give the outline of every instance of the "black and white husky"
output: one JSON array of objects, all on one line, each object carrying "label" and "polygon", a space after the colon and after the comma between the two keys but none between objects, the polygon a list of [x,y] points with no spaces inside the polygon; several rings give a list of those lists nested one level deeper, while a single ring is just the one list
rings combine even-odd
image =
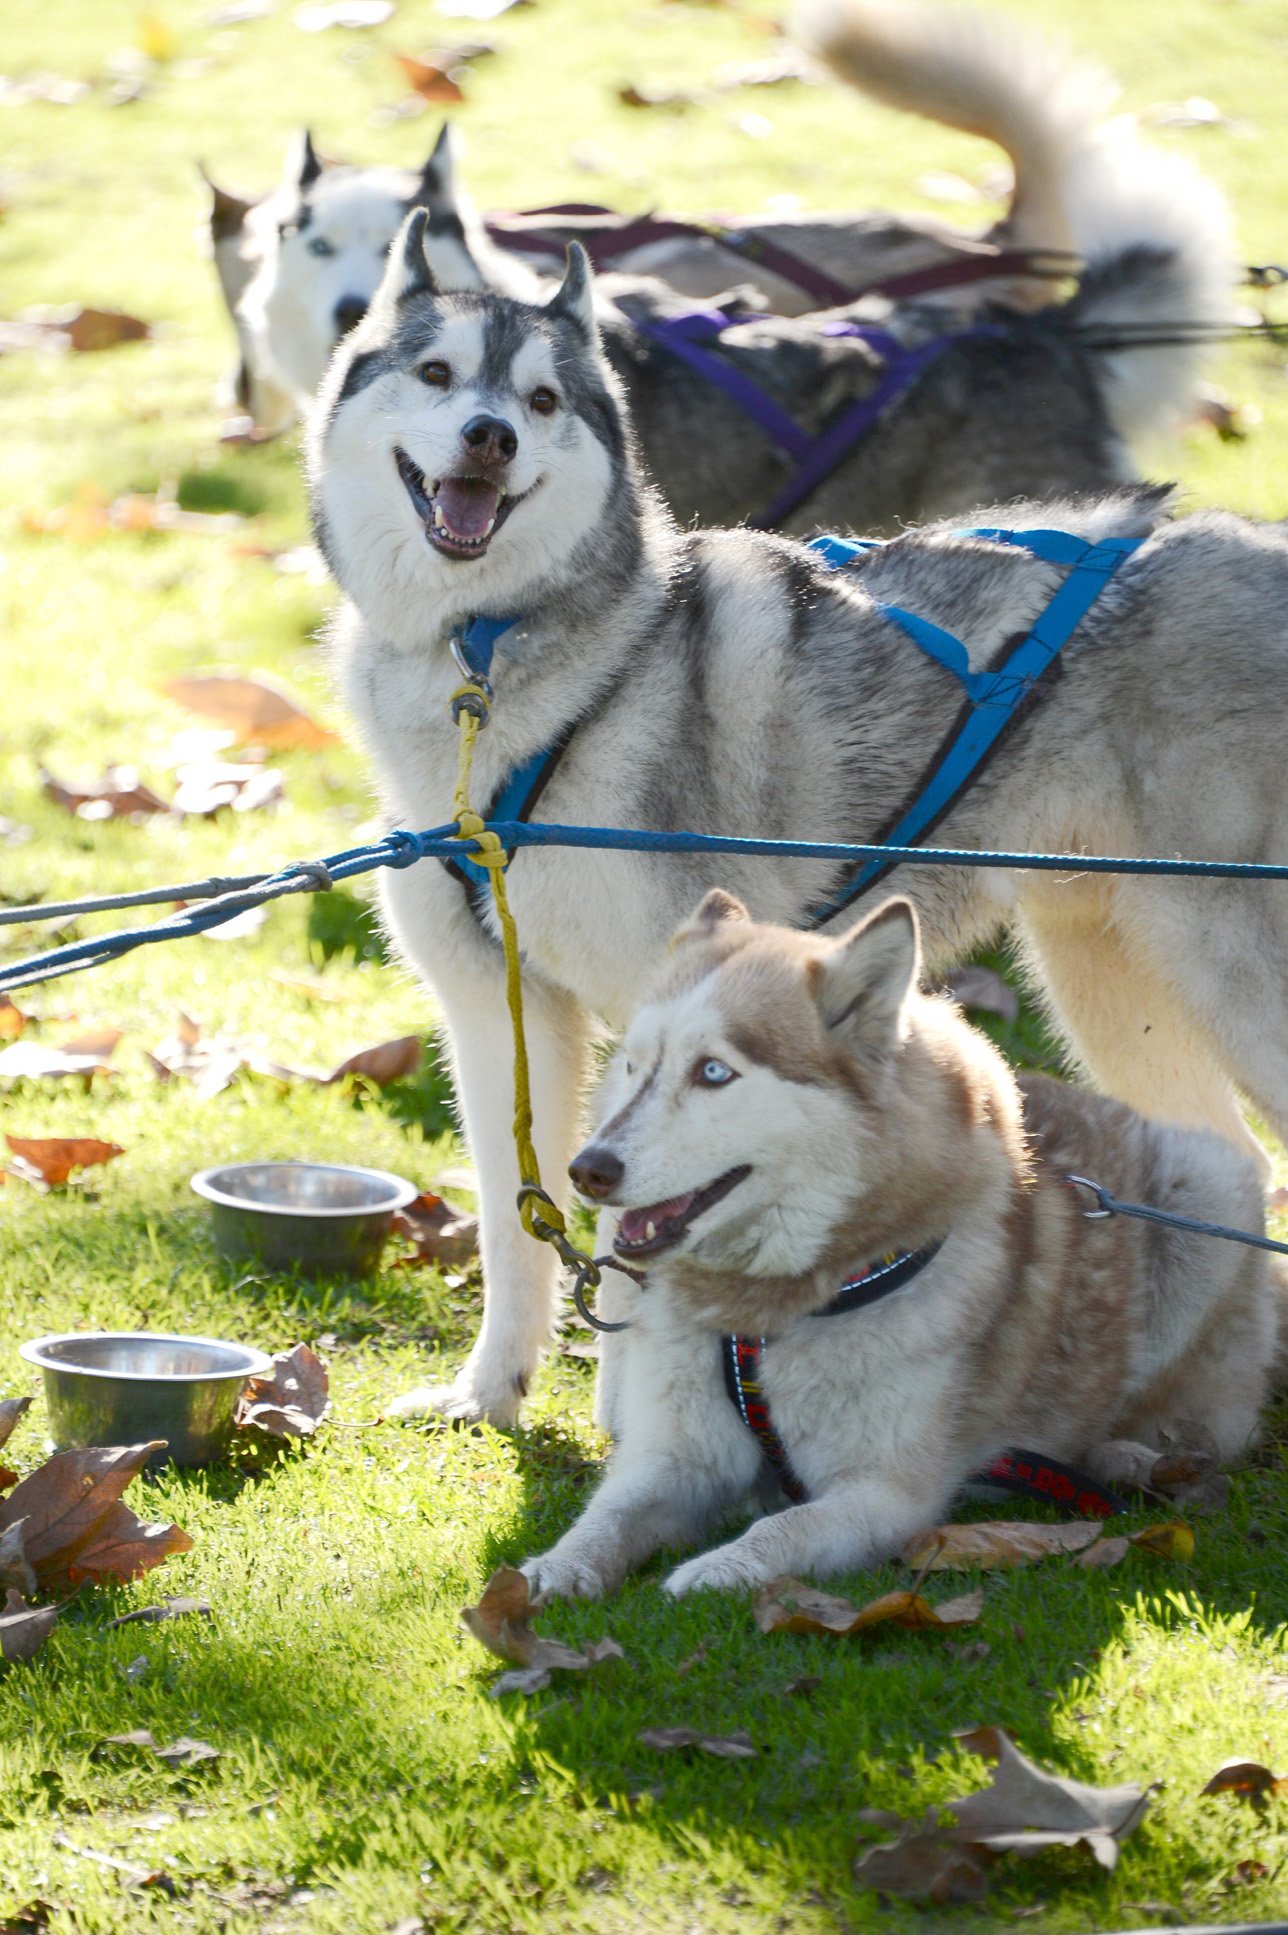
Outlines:
[{"label": "black and white husky", "polygon": [[[449,819],[458,748],[448,702],[459,681],[448,640],[476,615],[514,621],[496,643],[492,720],[480,737],[472,794],[481,811],[522,763],[564,742],[538,810],[550,822],[862,841],[890,822],[959,713],[961,685],[882,612],[892,603],[959,634],[976,669],[1035,622],[1066,574],[1024,550],[947,525],[909,534],[839,571],[796,542],[746,531],[680,531],[641,479],[629,423],[597,342],[592,282],[581,251],[544,307],[486,294],[438,294],[424,262],[424,214],[412,215],[366,320],[343,343],[312,419],[309,462],[317,539],[347,599],[334,630],[340,682],[376,766],[390,821],[423,828]],[[1141,538],[1066,649],[1061,679],[1031,709],[934,835],[944,846],[1288,860],[1288,770],[1283,755],[1288,667],[1288,545],[1281,531],[1209,512],[1168,523],[1162,492],[1127,491],[1094,502],[1010,506],[980,523]],[[1288,887],[1241,883],[912,867],[898,881],[919,912],[931,969],[1006,926],[1018,935],[1070,1043],[1100,1086],[1148,1113],[1244,1136],[1236,1087],[1281,1136],[1288,1131]],[[575,1148],[592,1026],[622,1027],[679,920],[709,886],[729,886],[764,920],[796,925],[838,886],[831,863],[525,849],[512,862],[509,889],[524,953],[539,1157],[555,1189]],[[551,1326],[555,1281],[550,1256],[519,1229],[502,962],[490,909],[435,860],[386,877],[384,912],[396,942],[442,1003],[466,1130],[481,1179],[486,1303],[481,1337],[452,1387],[413,1393],[405,1408],[513,1419]]]}]

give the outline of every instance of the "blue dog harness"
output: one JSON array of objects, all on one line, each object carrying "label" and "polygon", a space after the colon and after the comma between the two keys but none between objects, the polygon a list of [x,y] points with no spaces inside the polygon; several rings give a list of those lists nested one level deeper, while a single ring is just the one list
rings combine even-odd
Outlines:
[{"label": "blue dog harness", "polygon": [[[873,837],[872,843],[913,846],[932,831],[960,799],[1057,666],[1060,653],[1120,565],[1145,541],[1141,538],[1109,538],[1093,543],[1055,530],[965,529],[960,535],[1010,544],[1044,561],[1071,569],[1032,627],[992,667],[972,672],[966,646],[953,634],[902,607],[874,599],[875,610],[903,631],[922,653],[959,680],[964,696],[963,706],[948,733],[930,759],[908,805],[897,811]],[[535,753],[507,777],[488,804],[484,817],[489,823],[526,822],[557,768],[578,722],[573,720],[554,744]],[[453,652],[468,677],[487,685],[497,640],[521,620],[475,616],[453,640]],[[802,925],[819,927],[852,905],[899,863],[876,857],[864,863],[825,900],[806,912]],[[825,566],[841,569],[885,542],[825,536],[812,540],[810,546]],[[472,893],[487,886],[487,870],[465,855],[441,863]]]}]

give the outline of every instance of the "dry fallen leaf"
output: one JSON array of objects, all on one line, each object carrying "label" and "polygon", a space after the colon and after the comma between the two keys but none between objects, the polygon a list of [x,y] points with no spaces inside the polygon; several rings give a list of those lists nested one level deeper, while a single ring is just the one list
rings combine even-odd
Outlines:
[{"label": "dry fallen leaf", "polygon": [[125,343],[147,339],[152,333],[150,326],[140,318],[124,312],[74,304],[32,312],[0,325],[0,351],[27,350],[97,352]]},{"label": "dry fallen leaf", "polygon": [[325,1079],[328,1084],[336,1083],[347,1077],[360,1077],[379,1086],[414,1075],[420,1064],[422,1049],[419,1036],[411,1035],[381,1043],[357,1052],[338,1064]]},{"label": "dry fallen leaf", "polygon": [[10,1399],[0,1400],[0,1448],[5,1445],[20,1420],[30,1407],[32,1399],[29,1395]]},{"label": "dry fallen leaf", "polygon": [[856,1609],[851,1602],[813,1587],[798,1579],[782,1576],[759,1589],[754,1608],[755,1623],[762,1633],[783,1630],[796,1633],[848,1636],[880,1623],[893,1623],[912,1630],[947,1630],[975,1623],[983,1610],[984,1596],[982,1588],[934,1607],[914,1589],[890,1592]]},{"label": "dry fallen leaf", "polygon": [[408,84],[416,95],[429,102],[446,103],[461,103],[466,97],[457,82],[447,71],[431,62],[395,52],[393,57]]},{"label": "dry fallen leaf", "polygon": [[164,1747],[158,1746],[150,1730],[138,1729],[129,1732],[105,1736],[99,1747],[135,1747],[154,1754],[157,1758],[174,1767],[186,1767],[220,1758],[220,1752],[205,1742],[184,1736]]},{"label": "dry fallen leaf", "polygon": [[29,1608],[19,1590],[8,1590],[3,1611],[0,1615],[0,1657],[7,1662],[28,1661],[44,1643],[57,1620],[59,1609],[56,1605],[39,1609]]},{"label": "dry fallen leaf", "polygon": [[1100,1536],[1101,1522],[1081,1520],[1053,1525],[1018,1521],[1005,1521],[942,1525],[915,1536],[903,1547],[900,1556],[905,1565],[930,1571],[1006,1568],[1062,1552],[1076,1552],[1094,1542]]},{"label": "dry fallen leaf", "polygon": [[478,1217],[455,1209],[431,1192],[423,1192],[404,1210],[395,1211],[393,1229],[413,1240],[416,1247],[413,1255],[399,1261],[404,1265],[423,1263],[441,1263],[457,1265],[471,1261],[478,1253],[479,1227]]},{"label": "dry fallen leaf", "polygon": [[1158,1557],[1188,1561],[1194,1554],[1194,1536],[1189,1527],[1178,1520],[1145,1528],[1134,1534],[1099,1539],[1075,1557],[1072,1563],[1088,1569],[1106,1569],[1119,1563],[1133,1546]]},{"label": "dry fallen leaf", "polygon": [[680,1726],[669,1728],[657,1728],[642,1730],[636,1737],[640,1743],[660,1751],[668,1751],[693,1747],[714,1757],[730,1759],[747,1759],[757,1757],[759,1751],[752,1742],[749,1734],[745,1730],[726,1736],[704,1734],[692,1728]]},{"label": "dry fallen leaf", "polygon": [[79,1075],[88,1082],[96,1075],[110,1073],[106,1060],[98,1054],[71,1053],[67,1050],[23,1040],[14,1042],[0,1052],[0,1081],[40,1080]]},{"label": "dry fallen leaf", "polygon": [[68,1591],[86,1579],[132,1580],[173,1554],[189,1550],[193,1541],[175,1524],[145,1524],[120,1500],[123,1491],[159,1444],[153,1441],[142,1445],[65,1451],[56,1453],[25,1478],[0,1504],[0,1536],[20,1521],[24,1555],[45,1590]]},{"label": "dry fallen leaf", "polygon": [[503,1674],[494,1684],[492,1692],[536,1691],[548,1684],[551,1670],[583,1670],[608,1658],[623,1658],[621,1647],[607,1637],[581,1650],[537,1634],[531,1627],[532,1606],[526,1576],[515,1568],[501,1567],[493,1573],[478,1604],[461,1609],[461,1620],[469,1632],[490,1652],[524,1670],[519,1674]]},{"label": "dry fallen leaf", "polygon": [[963,1008],[994,1014],[1007,1023],[1014,1023],[1018,1016],[1019,1006],[1017,993],[1001,975],[986,966],[971,964],[949,971],[940,984]]},{"label": "dry fallen leaf", "polygon": [[200,716],[212,718],[235,733],[238,743],[287,748],[316,748],[337,742],[337,736],[304,712],[282,689],[267,679],[220,674],[170,678],[160,688],[169,698]]},{"label": "dry fallen leaf", "polygon": [[1103,1789],[1051,1773],[1028,1759],[1001,1728],[988,1726],[958,1734],[963,1749],[999,1763],[989,1787],[947,1804],[961,1838],[992,1853],[1034,1854],[1055,1846],[1086,1846],[1101,1866],[1111,1870],[1116,1864],[1120,1844],[1138,1825],[1149,1805],[1149,1791],[1132,1782]]},{"label": "dry fallen leaf", "polygon": [[237,764],[215,760],[202,763],[186,763],[177,768],[177,787],[169,810],[184,817],[211,817],[227,807],[239,813],[278,806],[284,796],[284,778],[279,771],[256,764]]},{"label": "dry fallen leaf", "polygon": [[1264,1807],[1268,1795],[1288,1793],[1288,1775],[1278,1776],[1261,1763],[1235,1759],[1224,1763],[1200,1791],[1204,1795],[1231,1793],[1259,1808]]},{"label": "dry fallen leaf", "polygon": [[6,995],[0,995],[0,1039],[15,1040],[22,1034],[31,1016],[21,1009]]},{"label": "dry fallen leaf", "polygon": [[136,1623],[157,1623],[189,1616],[213,1617],[213,1611],[208,1601],[200,1598],[179,1596],[166,1598],[161,1604],[138,1608],[107,1622],[107,1629],[113,1629]]},{"label": "dry fallen leaf", "polygon": [[122,1146],[92,1138],[40,1138],[18,1137],[6,1134],[5,1140],[11,1152],[36,1171],[42,1181],[52,1186],[67,1183],[73,1171],[106,1163],[125,1153]]},{"label": "dry fallen leaf", "polygon": [[303,1438],[313,1434],[329,1409],[329,1378],[326,1362],[302,1342],[290,1350],[274,1354],[271,1372],[248,1380],[236,1407],[235,1424],[240,1428],[255,1428],[275,1437]]},{"label": "dry fallen leaf", "polygon": [[[935,1906],[977,1901],[989,1891],[984,1859],[938,1824],[934,1810],[929,1810],[921,1822],[902,1824],[904,1830],[895,1841],[868,1848],[854,1863],[855,1882],[888,1896],[929,1902]],[[889,1826],[898,1821],[898,1816],[880,1823]]]},{"label": "dry fallen leaf", "polygon": [[141,781],[136,767],[115,765],[107,767],[101,779],[74,785],[60,780],[48,770],[42,769],[41,776],[42,789],[47,796],[80,818],[90,820],[129,818],[137,821],[169,810],[167,802]]}]

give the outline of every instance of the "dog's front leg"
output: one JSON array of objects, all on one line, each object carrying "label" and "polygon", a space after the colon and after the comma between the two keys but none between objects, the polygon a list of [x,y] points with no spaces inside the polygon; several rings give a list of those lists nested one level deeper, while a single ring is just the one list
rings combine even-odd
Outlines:
[{"label": "dog's front leg", "polygon": [[593,1598],[615,1590],[629,1573],[663,1547],[692,1543],[731,1501],[736,1489],[717,1459],[711,1463],[657,1453],[642,1462],[624,1461],[618,1453],[609,1473],[574,1526],[548,1553],[525,1562],[522,1567],[535,1597]]},{"label": "dog's front leg", "polygon": [[[512,1425],[551,1330],[558,1265],[555,1252],[523,1231],[515,1204],[520,1183],[513,1133],[514,1099],[513,1045],[500,954],[466,979],[436,982],[449,1036],[459,1109],[479,1180],[484,1291],[483,1323],[469,1358],[451,1385],[419,1387],[396,1400],[391,1413],[404,1418],[435,1414],[464,1422],[485,1420],[499,1426]],[[576,1147],[589,1032],[584,1012],[571,997],[525,976],[525,1013],[536,1148],[544,1185],[561,1205],[567,1201],[567,1166]]]},{"label": "dog's front leg", "polygon": [[677,1596],[699,1589],[757,1587],[783,1574],[823,1576],[869,1567],[890,1557],[913,1533],[934,1522],[945,1499],[936,1491],[917,1496],[877,1476],[839,1486],[820,1497],[757,1521],[738,1538],[679,1566],[665,1581],[666,1590]]}]

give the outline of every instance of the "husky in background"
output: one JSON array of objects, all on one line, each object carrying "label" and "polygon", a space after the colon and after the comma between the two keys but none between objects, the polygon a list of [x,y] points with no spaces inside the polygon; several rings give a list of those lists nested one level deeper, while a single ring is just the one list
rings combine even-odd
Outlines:
[{"label": "husky in background", "polygon": [[232,384],[234,397],[264,434],[280,430],[311,403],[338,342],[361,319],[383,275],[389,249],[410,208],[425,207],[439,257],[449,274],[454,263],[462,277],[475,276],[480,259],[492,275],[505,275],[476,234],[470,259],[453,257],[472,212],[452,183],[451,139],[445,126],[421,169],[347,166],[320,158],[307,129],[292,139],[278,189],[258,201],[247,201],[210,182],[212,249],[219,283],[238,338],[239,360]]},{"label": "husky in background", "polygon": [[[1165,249],[1177,239],[1175,206],[1187,199],[1182,164],[1171,159],[1160,200],[1173,211],[1170,226],[1139,218],[1155,158],[1109,136],[1103,118],[1114,89],[1102,74],[1017,23],[947,7],[890,5],[887,0],[804,0],[795,28],[853,86],[895,107],[977,134],[1000,145],[1014,164],[1014,191],[1006,218],[984,236],[971,236],[925,220],[882,214],[758,218],[739,227],[749,240],[775,243],[855,292],[953,262],[972,270],[999,248],[1036,251],[1076,260],[1143,240]],[[445,286],[489,286],[514,295],[535,295],[546,259],[496,247],[454,179],[450,140],[446,127],[423,171],[342,167],[321,160],[306,133],[295,138],[278,191],[260,202],[250,202],[212,186],[212,243],[222,290],[240,342],[236,392],[263,431],[275,429],[313,397],[336,339],[372,295],[382,254],[410,205],[423,204],[431,211],[434,269]],[[627,252],[614,266],[633,275],[654,276],[689,298],[716,299],[736,283],[783,315],[813,306],[800,287],[759,263],[755,255],[697,230]],[[1016,312],[1041,308],[1053,294],[1048,276],[1012,274],[965,282],[924,300],[941,325],[946,304],[958,320],[999,299]],[[1106,220],[1126,179],[1133,188],[1129,232],[1112,233]],[[1210,187],[1199,192],[1195,253],[1210,229]],[[1217,248],[1209,272],[1224,299],[1225,255]]]},{"label": "husky in background", "polygon": [[[912,532],[839,572],[793,541],[745,531],[679,531],[642,480],[629,423],[598,342],[592,279],[581,251],[549,304],[435,290],[424,258],[424,214],[411,215],[371,310],[336,356],[312,421],[308,458],[316,538],[345,597],[333,634],[339,680],[376,767],[390,823],[426,828],[450,817],[459,737],[448,708],[459,681],[448,640],[476,614],[514,621],[495,644],[495,703],[476,755],[471,797],[485,813],[509,774],[563,741],[538,812],[554,822],[866,841],[903,805],[960,710],[961,686],[880,612],[885,600],[957,632],[977,669],[1040,615],[1065,574],[1020,549],[947,526]],[[1008,506],[980,523],[1142,539],[1065,648],[1062,678],[1024,717],[934,835],[946,846],[1288,861],[1283,695],[1288,689],[1288,547],[1281,532],[1211,512],[1168,523],[1165,492],[1134,490],[1091,503]],[[1060,1027],[1100,1087],[1149,1114],[1245,1137],[1234,1084],[1278,1135],[1288,1135],[1288,888],[1261,883],[908,868],[932,972],[1006,927],[1018,935]],[[593,1017],[624,1027],[668,938],[705,889],[724,882],[763,919],[795,925],[838,888],[837,869],[825,863],[532,849],[515,858],[509,891],[523,945],[539,1160],[553,1188],[576,1148]],[[416,1394],[407,1408],[512,1421],[553,1321],[554,1259],[519,1228],[503,968],[490,906],[435,861],[387,877],[384,914],[399,949],[439,996],[466,1130],[481,1179],[486,1306],[481,1338],[453,1387]]]},{"label": "husky in background", "polygon": [[[619,1437],[600,1486],[570,1532],[524,1569],[539,1596],[599,1596],[664,1546],[694,1544],[748,1497],[764,1467],[761,1448],[721,1370],[734,1337],[752,1341],[755,1390],[788,1463],[790,1505],[670,1573],[668,1591],[756,1586],[784,1573],[822,1576],[878,1564],[945,1515],[966,1480],[1013,1445],[1076,1466],[1105,1485],[1146,1486],[1170,1425],[1209,1433],[1223,1462],[1237,1459],[1253,1438],[1288,1300],[1263,1252],[1124,1220],[1085,1221],[1067,1173],[1107,1177],[1116,1194],[1256,1232],[1264,1227],[1261,1187],[1253,1163],[1216,1135],[1151,1123],[1125,1107],[1039,1076],[1015,1078],[995,1049],[947,1001],[919,994],[917,923],[909,902],[895,899],[839,939],[752,924],[741,902],[715,889],[679,934],[603,1085],[599,1129],[571,1166],[579,1191],[615,1216],[617,1253],[648,1270],[620,1349]],[[883,1269],[895,1287],[877,1298]]]}]

